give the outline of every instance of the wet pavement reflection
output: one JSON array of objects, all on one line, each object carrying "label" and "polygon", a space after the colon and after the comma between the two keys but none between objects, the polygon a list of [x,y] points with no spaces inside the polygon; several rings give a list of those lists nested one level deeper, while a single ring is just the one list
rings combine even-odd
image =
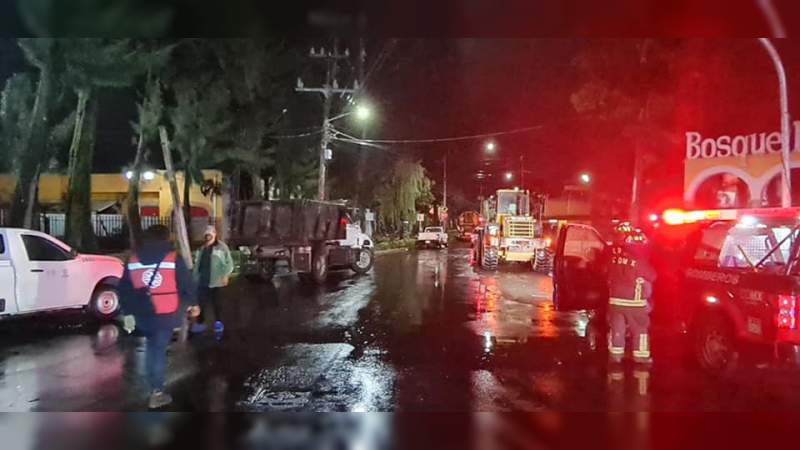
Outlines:
[{"label": "wet pavement reflection", "polygon": [[[604,337],[596,335],[590,316],[584,313],[560,313],[552,310],[552,281],[522,265],[506,267],[493,274],[472,268],[468,248],[444,250],[380,255],[372,274],[354,277],[350,272],[334,273],[323,287],[304,284],[292,276],[279,277],[269,284],[257,285],[238,280],[224,293],[224,338],[218,342],[210,335],[198,335],[185,344],[174,343],[170,349],[168,388],[176,400],[170,409],[182,411],[611,411],[717,411],[800,410],[797,371],[747,367],[724,379],[711,378],[689,364],[681,339],[655,333],[653,340],[655,366],[643,369],[629,364],[608,368],[603,355]],[[0,411],[143,411],[145,388],[140,376],[143,362],[143,342],[112,325],[95,326],[78,317],[46,317],[0,324]]]}]

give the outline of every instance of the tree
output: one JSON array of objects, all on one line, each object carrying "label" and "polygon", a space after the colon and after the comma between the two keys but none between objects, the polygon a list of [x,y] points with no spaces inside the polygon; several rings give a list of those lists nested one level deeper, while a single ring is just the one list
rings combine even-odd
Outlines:
[{"label": "tree", "polygon": [[137,147],[133,165],[131,169],[132,174],[129,181],[127,205],[127,221],[131,248],[137,248],[139,240],[143,232],[141,222],[139,199],[140,185],[142,168],[146,157],[145,152],[148,143],[154,141],[158,134],[158,126],[161,120],[163,109],[161,86],[159,79],[155,78],[150,71],[145,84],[145,90],[140,101],[137,106],[137,121],[130,123],[136,135],[136,143]]},{"label": "tree", "polygon": [[31,124],[31,115],[35,99],[34,83],[30,74],[15,74],[8,79],[0,97],[0,172],[16,172],[20,156],[27,148],[28,128]]},{"label": "tree", "polygon": [[152,37],[159,36],[168,26],[174,15],[174,7],[160,2],[143,2],[139,0],[118,0],[111,2],[104,0],[73,0],[66,2],[55,0],[18,0],[17,4],[22,18],[29,29],[36,36],[110,36],[125,37],[129,36]]},{"label": "tree", "polygon": [[276,162],[270,182],[273,195],[280,199],[305,198],[315,198],[317,193],[318,173],[318,151],[316,147],[304,145],[301,141],[300,143],[289,143],[278,147],[276,153]]},{"label": "tree", "polygon": [[54,48],[56,43],[54,39],[36,39],[27,38],[18,40],[18,44],[23,51],[27,61],[39,71],[32,109],[29,116],[30,124],[24,128],[17,167],[18,173],[11,213],[11,222],[13,226],[32,228],[38,190],[39,176],[43,165],[49,158],[48,150],[50,149],[48,127],[50,111],[53,100],[53,95],[55,80],[55,63]]},{"label": "tree", "polygon": [[176,81],[172,86],[175,104],[166,111],[173,129],[172,143],[179,153],[184,171],[183,203],[184,213],[187,223],[191,218],[190,192],[192,184],[202,184],[204,180],[203,169],[209,168],[227,158],[222,154],[218,145],[232,124],[227,114],[231,96],[222,81],[209,79],[211,76],[197,76],[192,79],[187,78]]},{"label": "tree", "polygon": [[130,86],[147,68],[152,66],[152,59],[161,56],[152,54],[129,40],[79,39],[61,40],[61,51],[64,62],[63,83],[74,90],[76,98],[74,129],[69,150],[67,177],[68,181],[65,231],[67,241],[76,248],[84,250],[91,250],[95,247],[94,236],[91,221],[91,179],[97,109],[97,90],[104,88],[120,88]]},{"label": "tree", "polygon": [[238,185],[246,178],[253,184],[252,197],[263,198],[265,194],[261,187],[265,175],[270,172],[275,163],[275,142],[271,137],[287,111],[285,107],[292,79],[291,71],[285,68],[292,66],[283,60],[286,53],[282,42],[270,39],[221,39],[207,42],[218,65],[222,78],[230,93],[231,98],[230,113],[233,122],[227,139],[234,153],[223,166],[235,174],[234,181]]},{"label": "tree", "polygon": [[[577,113],[603,123],[602,127],[625,139],[616,143],[616,155],[609,154],[608,161],[633,160],[633,180],[630,216],[631,222],[637,222],[640,217],[639,207],[642,184],[641,175],[645,166],[658,158],[657,148],[674,144],[669,132],[670,121],[674,118],[676,75],[678,67],[678,52],[682,50],[682,43],[678,41],[644,39],[624,41],[602,41],[589,47],[577,57],[574,63],[584,75],[585,81],[570,97],[570,102]],[[599,172],[614,173],[617,169]]]},{"label": "tree", "polygon": [[385,230],[402,230],[404,220],[411,223],[416,221],[417,210],[426,209],[433,202],[432,182],[426,175],[425,170],[419,162],[412,161],[405,159],[398,159],[393,164],[388,175],[384,181],[383,187],[377,193],[379,217],[379,225]]}]

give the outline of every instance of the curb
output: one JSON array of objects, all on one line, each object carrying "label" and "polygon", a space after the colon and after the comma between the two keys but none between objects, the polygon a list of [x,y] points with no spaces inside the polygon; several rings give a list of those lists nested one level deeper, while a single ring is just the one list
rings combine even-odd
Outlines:
[{"label": "curb", "polygon": [[395,249],[391,249],[383,250],[376,251],[374,252],[375,256],[381,256],[391,254],[399,253],[408,252],[408,249],[404,248],[399,248]]}]

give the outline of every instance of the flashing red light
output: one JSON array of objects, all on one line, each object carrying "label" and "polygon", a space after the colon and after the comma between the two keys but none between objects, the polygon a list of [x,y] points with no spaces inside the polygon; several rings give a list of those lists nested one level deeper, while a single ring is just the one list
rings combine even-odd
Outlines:
[{"label": "flashing red light", "polygon": [[791,295],[779,295],[778,300],[778,304],[779,310],[777,318],[777,324],[779,328],[790,329],[794,329],[796,326],[796,297]]},{"label": "flashing red light", "polygon": [[346,217],[342,217],[340,220],[340,225],[345,226],[347,226],[349,223],[348,219]]}]

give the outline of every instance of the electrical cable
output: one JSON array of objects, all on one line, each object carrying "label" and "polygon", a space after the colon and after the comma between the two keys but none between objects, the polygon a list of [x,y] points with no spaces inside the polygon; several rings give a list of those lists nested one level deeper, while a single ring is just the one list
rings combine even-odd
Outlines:
[{"label": "electrical cable", "polygon": [[269,136],[270,138],[277,139],[289,139],[306,137],[315,135],[323,133],[321,129],[318,129],[313,131],[305,133],[292,135],[279,135]]},{"label": "electrical cable", "polygon": [[537,126],[532,126],[508,130],[480,134],[459,136],[439,138],[419,139],[360,139],[358,140],[367,143],[382,144],[429,143],[450,142],[459,141],[480,139],[512,134],[517,134],[539,130],[546,125],[535,125]]}]

